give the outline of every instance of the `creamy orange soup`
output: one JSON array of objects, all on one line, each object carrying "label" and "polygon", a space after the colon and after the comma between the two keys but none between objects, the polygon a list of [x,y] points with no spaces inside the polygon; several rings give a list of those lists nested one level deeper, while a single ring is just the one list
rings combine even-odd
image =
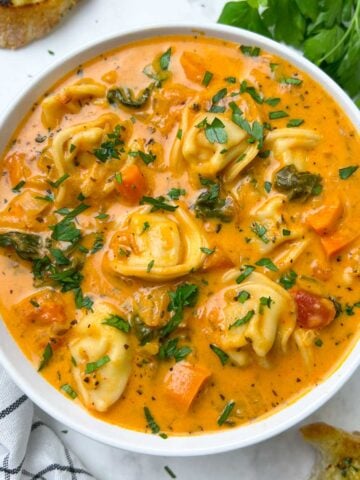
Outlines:
[{"label": "creamy orange soup", "polygon": [[163,435],[199,433],[238,426],[279,410],[325,379],[343,360],[358,338],[360,241],[359,142],[353,127],[334,101],[303,72],[279,58],[257,48],[193,35],[156,38],[127,45],[80,66],[60,81],[37,102],[21,124],[1,159],[0,199],[0,312],[12,335],[31,363],[59,392],[100,419],[127,428]]}]

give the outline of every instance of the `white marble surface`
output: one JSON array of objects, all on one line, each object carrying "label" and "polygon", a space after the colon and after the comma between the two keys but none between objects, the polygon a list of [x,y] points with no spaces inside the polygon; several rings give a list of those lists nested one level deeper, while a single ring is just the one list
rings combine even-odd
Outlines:
[{"label": "white marble surface", "polygon": [[[254,480],[305,480],[308,476],[314,458],[313,451],[301,440],[297,426],[273,439],[253,447],[224,454],[193,458],[166,458],[135,454],[108,447],[91,440],[67,428],[46,416],[42,411],[37,413],[57,431],[61,437],[78,455],[99,480],[158,480],[170,478],[164,469],[167,464],[175,473],[178,479],[191,480],[231,479]],[[215,22],[224,0],[130,0],[83,0],[81,6],[58,28],[49,36],[21,50],[13,52],[0,50],[0,108],[4,108],[21,90],[27,82],[56,59],[85,43],[132,26],[188,20],[206,19]],[[351,430],[360,430],[360,370],[336,396],[307,421],[323,420]],[[56,55],[48,54],[49,49]]]}]

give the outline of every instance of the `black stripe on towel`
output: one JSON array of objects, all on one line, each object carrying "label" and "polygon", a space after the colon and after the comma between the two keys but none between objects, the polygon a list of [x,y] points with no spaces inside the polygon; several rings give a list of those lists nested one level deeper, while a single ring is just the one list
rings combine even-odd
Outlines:
[{"label": "black stripe on towel", "polygon": [[92,474],[81,468],[72,467],[59,465],[60,464],[52,464],[47,467],[33,476],[31,480],[39,480],[45,474],[55,470],[77,474],[81,474],[86,475],[92,478],[94,478]]},{"label": "black stripe on towel", "polygon": [[4,409],[5,410],[0,411],[0,420],[4,418],[10,414],[14,411],[23,403],[27,400],[27,396],[25,395],[23,395],[20,397],[13,403],[9,406]]}]

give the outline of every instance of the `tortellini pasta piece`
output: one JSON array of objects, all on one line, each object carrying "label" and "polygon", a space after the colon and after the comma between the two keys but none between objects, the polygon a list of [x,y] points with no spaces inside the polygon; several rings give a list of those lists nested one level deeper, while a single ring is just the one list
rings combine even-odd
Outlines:
[{"label": "tortellini pasta piece", "polygon": [[318,335],[317,331],[313,329],[296,328],[293,336],[296,344],[299,350],[303,360],[307,368],[310,368],[314,362],[314,343]]},{"label": "tortellini pasta piece", "polygon": [[[132,357],[128,334],[123,332],[112,326],[103,323],[106,319],[118,312],[110,305],[103,302],[93,306],[94,312],[85,314],[76,327],[73,329],[69,347],[72,358],[72,372],[76,387],[85,406],[103,413],[119,399],[125,388],[130,374]],[[107,362],[90,373],[86,373],[87,365],[108,357]]]},{"label": "tortellini pasta piece", "polygon": [[65,114],[69,114],[78,113],[81,108],[81,101],[94,98],[100,98],[105,96],[107,87],[89,78],[85,78],[71,85],[64,87],[60,92],[45,98],[42,102],[42,114],[41,118],[43,125],[47,128],[54,129],[61,121]]},{"label": "tortellini pasta piece", "polygon": [[[238,175],[256,156],[258,152],[257,146],[248,142],[249,137],[247,133],[233,122],[224,114],[203,113],[199,114],[191,121],[191,125],[189,127],[189,112],[185,110],[184,114],[185,118],[182,123],[182,128],[183,134],[181,139],[177,139],[173,148],[172,156],[178,157],[180,153],[193,173],[215,177],[219,172],[223,172],[225,181],[233,181]],[[226,143],[211,143],[206,137],[204,128],[198,127],[205,119],[209,125],[216,119],[220,120],[224,126],[227,137]]]},{"label": "tortellini pasta piece", "polygon": [[194,218],[184,207],[180,206],[173,212],[152,212],[150,207],[145,206],[134,210],[127,216],[122,225],[121,230],[114,235],[110,244],[110,252],[105,261],[105,265],[111,270],[118,274],[125,276],[132,276],[149,280],[171,280],[187,274],[199,268],[202,264],[206,256],[201,249],[208,246],[206,239]]},{"label": "tortellini pasta piece", "polygon": [[119,138],[124,145],[132,133],[130,121],[122,122],[117,115],[110,113],[101,116],[93,121],[69,127],[56,134],[49,152],[55,165],[58,177],[68,174],[69,178],[62,182],[57,192],[56,202],[61,205],[65,199],[68,203],[80,193],[86,197],[103,198],[114,190],[115,186],[114,174],[118,171],[122,164],[122,151],[118,149],[118,158],[109,158],[102,162],[95,155],[94,150],[99,148],[103,143],[108,141],[107,134],[113,134],[118,125]]},{"label": "tortellini pasta piece", "polygon": [[[219,345],[240,365],[246,364],[249,348],[253,350],[257,356],[264,357],[271,351],[277,337],[283,350],[285,351],[288,341],[295,328],[296,322],[296,309],[294,301],[289,293],[279,285],[260,273],[254,272],[247,279],[239,285],[231,285],[226,287],[208,301],[205,311],[218,335]],[[239,270],[231,270],[223,280],[235,279],[239,274]],[[238,299],[239,292],[245,292],[246,299],[242,304]]]},{"label": "tortellini pasta piece", "polygon": [[282,166],[293,164],[300,170],[306,169],[306,159],[307,151],[314,149],[319,143],[322,137],[312,130],[301,128],[279,128],[268,133],[265,140],[265,148],[271,149],[275,157],[275,158],[281,161]]}]

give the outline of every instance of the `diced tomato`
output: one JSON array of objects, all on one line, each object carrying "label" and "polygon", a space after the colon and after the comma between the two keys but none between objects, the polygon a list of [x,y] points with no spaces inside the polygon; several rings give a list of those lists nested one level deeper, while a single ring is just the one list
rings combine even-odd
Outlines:
[{"label": "diced tomato", "polygon": [[336,313],[334,305],[331,301],[318,295],[302,290],[295,290],[291,293],[294,297],[297,307],[297,322],[300,327],[310,329],[317,329],[325,327],[334,320]]}]

